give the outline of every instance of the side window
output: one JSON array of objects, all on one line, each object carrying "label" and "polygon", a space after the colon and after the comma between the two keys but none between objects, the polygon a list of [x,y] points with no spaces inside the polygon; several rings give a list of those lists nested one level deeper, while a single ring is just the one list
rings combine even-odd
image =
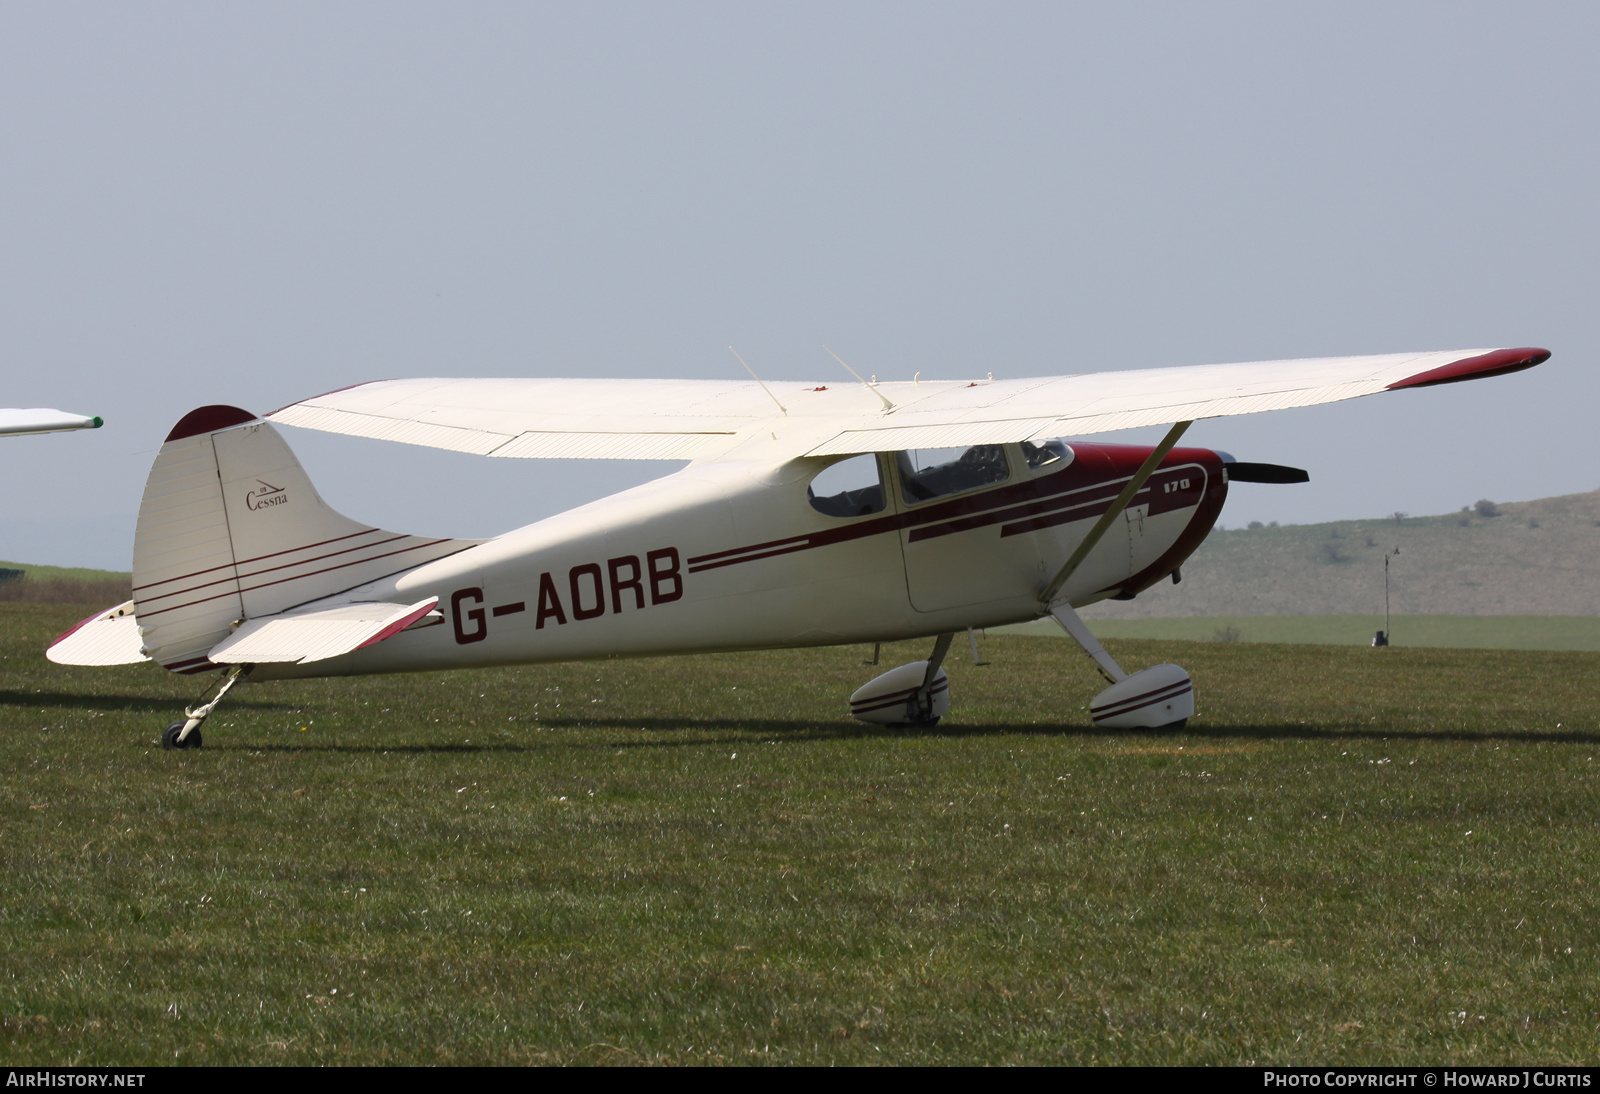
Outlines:
[{"label": "side window", "polygon": [[912,504],[1004,481],[1008,478],[1009,472],[1002,447],[997,445],[982,445],[963,449],[956,448],[900,451],[897,456],[903,499]]},{"label": "side window", "polygon": [[1020,445],[1028,466],[1032,470],[1038,470],[1052,464],[1066,465],[1074,457],[1071,449],[1062,441],[1057,438],[1036,443],[1025,441]]},{"label": "side window", "polygon": [[814,477],[808,488],[808,499],[812,507],[825,515],[837,517],[857,517],[881,512],[885,507],[885,493],[881,480],[876,455],[862,454],[832,464]]}]

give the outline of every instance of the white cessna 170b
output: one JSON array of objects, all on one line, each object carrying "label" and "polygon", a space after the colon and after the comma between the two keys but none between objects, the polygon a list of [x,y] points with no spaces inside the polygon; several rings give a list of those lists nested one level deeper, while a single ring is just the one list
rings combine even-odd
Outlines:
[{"label": "white cessna 170b", "polygon": [[[1514,372],[1545,361],[1548,351],[1526,348],[1281,361],[971,382],[823,383],[543,379],[429,379],[380,381],[331,392],[260,417],[230,406],[201,407],[179,421],[154,460],[137,519],[132,601],[91,617],[53,642],[48,657],[59,663],[102,666],[152,659],[176,674],[223,673],[212,695],[166,729],[166,747],[199,747],[201,724],[237,681],[935,638],[931,657],[881,674],[850,697],[855,717],[884,724],[929,724],[950,709],[943,660],[955,633],[1052,616],[1078,642],[1111,684],[1090,705],[1095,724],[1116,729],[1181,724],[1195,709],[1190,677],[1175,664],[1126,673],[1097,642],[1073,609],[1109,597],[1128,598],[1171,576],[1211,530],[1232,481],[1304,482],[1304,471],[1235,461],[1222,452],[1174,446],[1192,420],[1309,405]],[[274,423],[501,457],[685,460],[677,473],[487,540],[425,538],[373,528],[335,512],[321,500]],[[1175,422],[1154,448],[1056,440]]]}]

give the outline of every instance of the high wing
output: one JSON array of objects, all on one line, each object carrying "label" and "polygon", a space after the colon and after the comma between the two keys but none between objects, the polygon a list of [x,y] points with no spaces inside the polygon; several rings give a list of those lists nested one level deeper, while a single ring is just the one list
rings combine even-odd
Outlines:
[{"label": "high wing", "polygon": [[995,381],[856,384],[679,380],[489,379],[416,379],[371,382],[298,402],[266,416],[282,424],[500,457],[700,460],[730,457],[787,458],[1010,442],[1058,436],[1078,436],[1144,426],[1321,404],[1396,389],[1442,384],[1518,371],[1548,359],[1546,349],[1516,348],[1306,359],[1108,372]]},{"label": "high wing", "polygon": [[85,416],[48,408],[0,409],[0,436],[21,435],[99,428],[103,423],[99,416]]}]

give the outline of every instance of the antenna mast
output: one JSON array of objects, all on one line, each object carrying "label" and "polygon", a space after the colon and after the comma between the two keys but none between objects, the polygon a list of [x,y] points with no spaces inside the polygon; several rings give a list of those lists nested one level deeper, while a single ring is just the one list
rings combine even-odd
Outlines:
[{"label": "antenna mast", "polygon": [[824,349],[871,392],[878,397],[883,404],[885,413],[891,413],[896,409],[895,405],[880,393],[876,387],[870,384],[828,347],[824,344]]},{"label": "antenna mast", "polygon": [[787,410],[743,358],[736,351],[730,344],[729,350],[739,361],[779,408],[782,413],[787,417]]}]

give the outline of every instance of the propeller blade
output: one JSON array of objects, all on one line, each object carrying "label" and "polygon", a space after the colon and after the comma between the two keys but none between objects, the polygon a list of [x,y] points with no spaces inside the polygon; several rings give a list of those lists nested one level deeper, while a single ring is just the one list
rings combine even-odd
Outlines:
[{"label": "propeller blade", "polygon": [[1227,462],[1223,464],[1230,482],[1246,482],[1276,484],[1287,484],[1309,482],[1308,471],[1287,466],[1262,463],[1240,462]]}]

